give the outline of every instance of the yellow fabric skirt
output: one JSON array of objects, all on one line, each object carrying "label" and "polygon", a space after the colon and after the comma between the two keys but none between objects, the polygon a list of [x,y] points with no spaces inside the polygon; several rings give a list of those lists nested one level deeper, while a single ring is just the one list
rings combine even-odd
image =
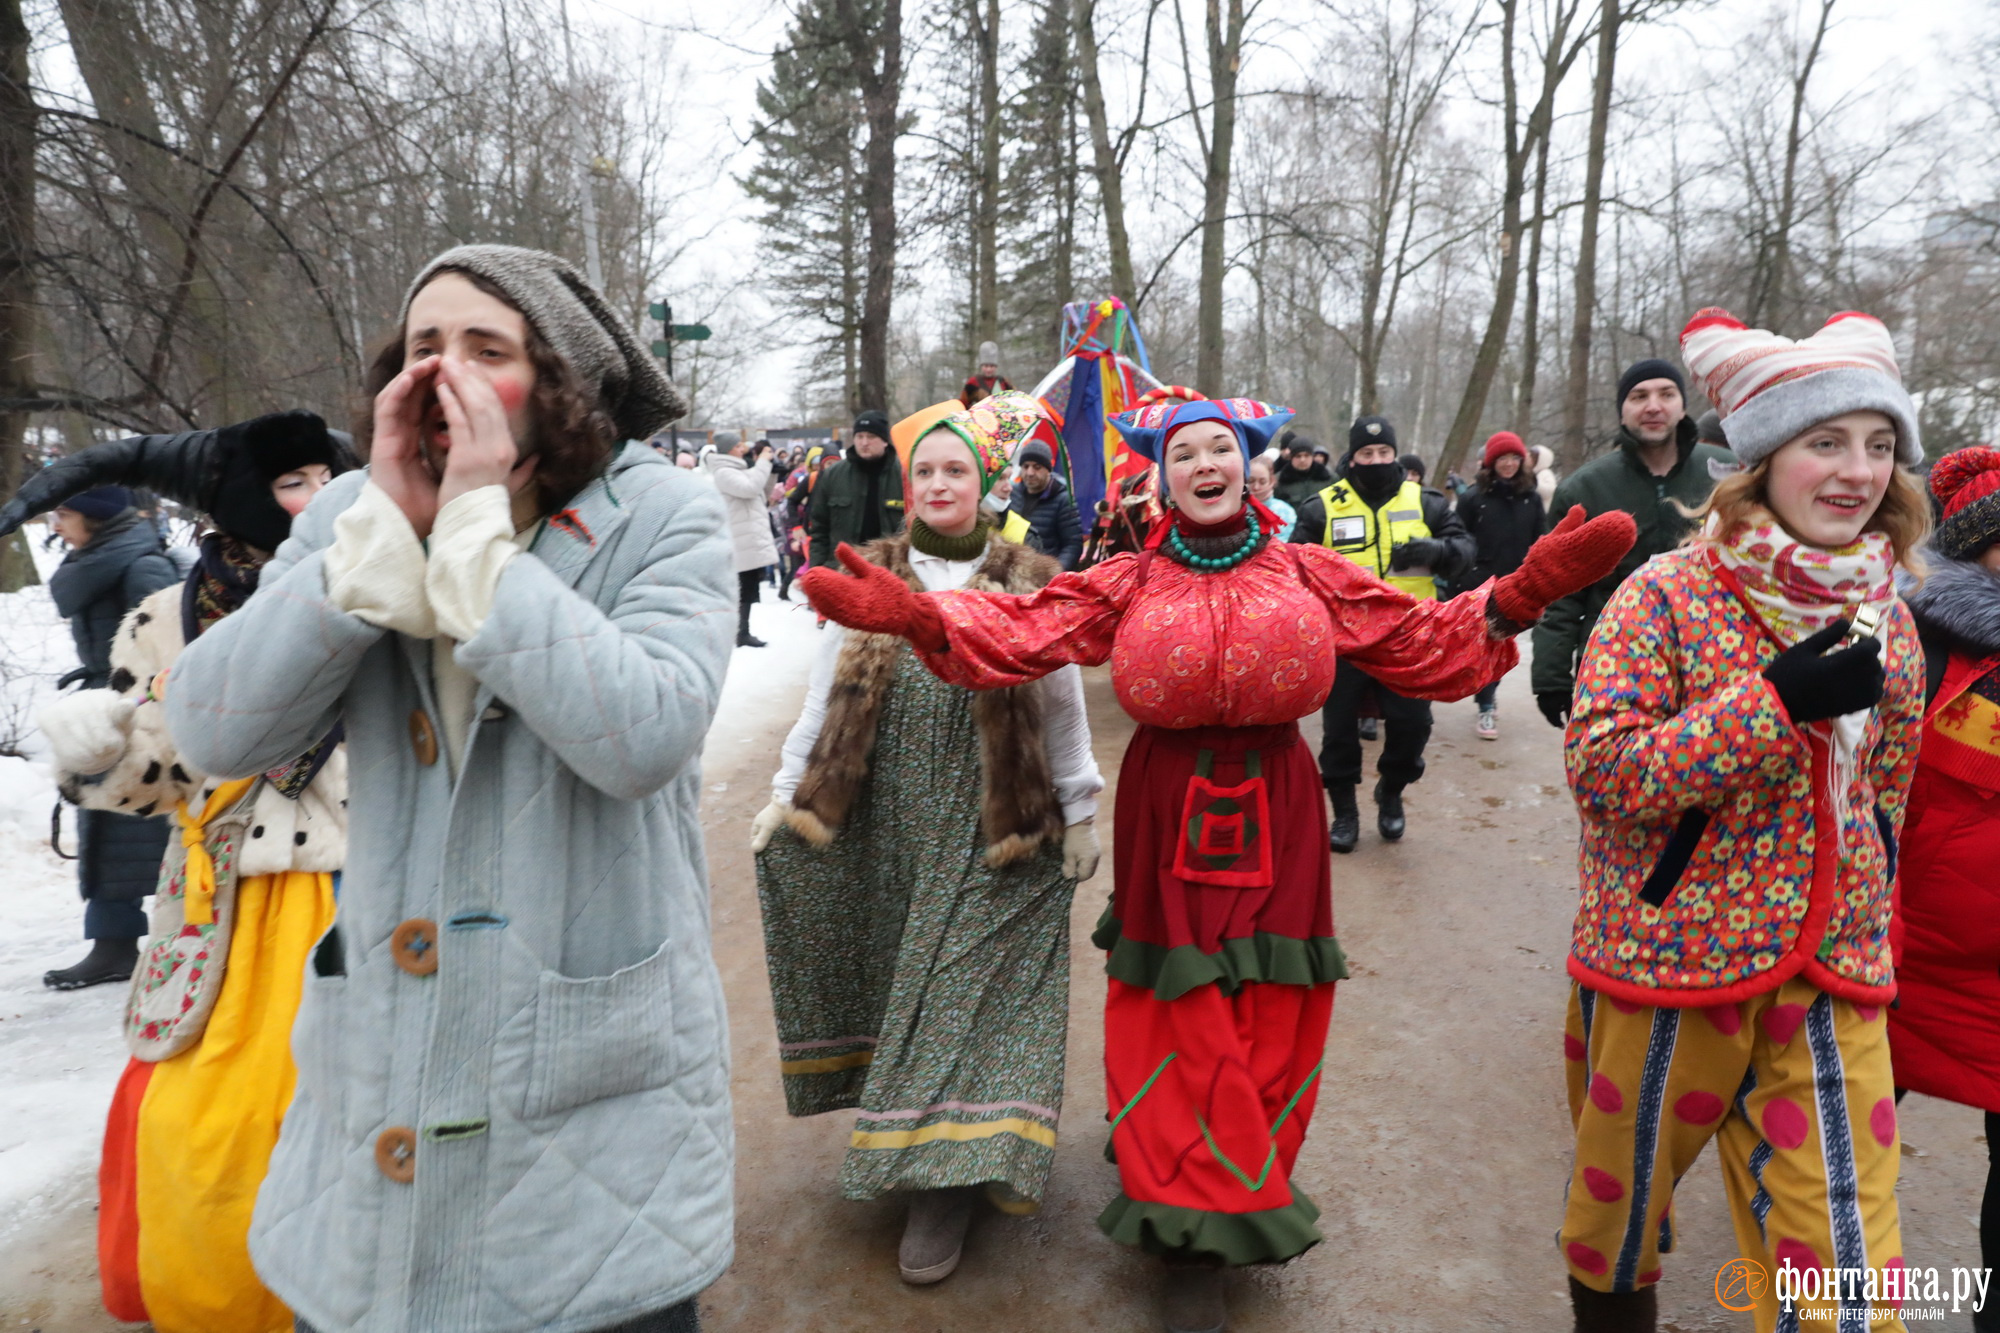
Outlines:
[{"label": "yellow fabric skirt", "polygon": [[[290,1333],[292,1313],[262,1285],[251,1264],[246,1241],[253,1209],[296,1079],[289,1041],[311,951],[335,917],[332,878],[328,873],[288,872],[242,879],[238,886],[235,924],[222,989],[199,1044],[150,1068],[133,1130],[131,1200],[136,1244],[129,1252],[147,1315],[159,1333]],[[107,1187],[104,1226],[116,1224]],[[107,1173],[117,1153],[107,1141]],[[106,1269],[117,1266],[118,1256],[105,1253]]]}]

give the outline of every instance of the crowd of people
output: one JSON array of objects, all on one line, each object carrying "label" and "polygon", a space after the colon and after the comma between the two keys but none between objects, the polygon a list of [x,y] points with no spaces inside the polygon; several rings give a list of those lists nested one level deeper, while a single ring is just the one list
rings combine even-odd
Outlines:
[{"label": "crowd of people", "polygon": [[[1706,309],[1682,333],[1680,361],[1640,360],[1616,384],[1616,446],[1557,480],[1548,452],[1502,430],[1440,488],[1382,415],[1355,419],[1337,458],[1271,403],[1169,390],[1114,420],[1153,475],[1139,548],[1104,555],[1077,510],[1037,400],[1008,386],[990,345],[961,395],[900,419],[863,411],[838,452],[722,433],[687,457],[649,446],[685,404],[591,284],[556,255],[471,244],[426,263],[373,362],[352,439],[308,412],[92,446],[41,471],[0,513],[0,533],[46,511],[70,551],[50,583],[83,665],[41,719],[63,795],[82,809],[86,959],[47,975],[53,988],[131,981],[100,1174],[99,1261],[106,1309],[170,1333],[684,1331],[731,1258],[733,1149],[722,988],[710,947],[699,759],[734,649],[762,649],[750,616],[770,584],[824,618],[804,699],[751,832],[787,1109],[855,1112],[838,1191],[907,1205],[896,1271],[914,1285],[951,1276],[977,1210],[1037,1211],[1060,1145],[1073,895],[1107,851],[1080,666],[1110,665],[1110,689],[1134,725],[1111,814],[1112,896],[1097,929],[1114,1192],[1099,1228],[1157,1261],[1164,1327],[1219,1333],[1230,1267],[1295,1260],[1322,1238],[1294,1169],[1316,1111],[1343,954],[1333,915],[1334,857],[1358,846],[1366,729],[1380,724],[1372,797],[1379,837],[1404,838],[1438,700],[1477,698],[1476,737],[1499,735],[1495,688],[1530,635],[1538,710],[1558,728],[1583,831],[1563,1050],[1576,1147],[1567,1198],[1547,1201],[1579,1333],[1652,1331],[1678,1182],[1713,1138],[1745,1257],[1844,1276],[1795,1301],[1758,1293],[1756,1327],[1901,1327],[1897,1100],[1910,1088],[2000,1113],[2000,921],[1989,863],[2000,823],[2000,449],[1966,448],[1929,466],[1887,330],[1852,312],[1795,342]],[[173,500],[206,529],[192,570],[176,569],[131,488]],[[1987,1262],[2000,1255],[2000,1169],[1979,1222]]]}]

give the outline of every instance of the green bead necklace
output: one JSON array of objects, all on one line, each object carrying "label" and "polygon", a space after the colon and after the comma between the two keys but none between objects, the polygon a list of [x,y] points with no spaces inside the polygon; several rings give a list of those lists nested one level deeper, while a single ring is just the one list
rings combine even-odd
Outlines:
[{"label": "green bead necklace", "polygon": [[1243,542],[1227,556],[1207,557],[1198,555],[1187,546],[1177,524],[1170,529],[1166,544],[1170,556],[1182,565],[1208,572],[1218,572],[1232,568],[1248,560],[1260,550],[1263,543],[1263,535],[1255,511],[1246,513],[1246,529]]}]

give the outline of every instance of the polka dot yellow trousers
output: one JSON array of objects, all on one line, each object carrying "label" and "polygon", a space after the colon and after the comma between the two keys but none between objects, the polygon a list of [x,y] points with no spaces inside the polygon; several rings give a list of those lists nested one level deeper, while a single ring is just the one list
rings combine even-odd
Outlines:
[{"label": "polka dot yellow trousers", "polygon": [[[1661,1254],[1671,1250],[1673,1189],[1712,1138],[1718,1146],[1740,1254],[1772,1279],[1749,1284],[1757,1333],[1820,1329],[1903,1330],[1893,1299],[1867,1302],[1859,1271],[1873,1269],[1878,1294],[1891,1288],[1904,1264],[1894,1189],[1898,1170],[1897,1121],[1885,1020],[1880,1009],[1838,999],[1796,978],[1778,989],[1737,1003],[1684,1009],[1642,1006],[1581,987],[1573,988],[1565,1034],[1566,1072],[1577,1146],[1560,1242],[1571,1276],[1598,1291],[1634,1291],[1661,1279]],[[1781,1304],[1776,1274],[1786,1264],[1797,1270],[1857,1270],[1857,1276],[1828,1295]],[[1827,1284],[1800,1284],[1810,1297]]]}]

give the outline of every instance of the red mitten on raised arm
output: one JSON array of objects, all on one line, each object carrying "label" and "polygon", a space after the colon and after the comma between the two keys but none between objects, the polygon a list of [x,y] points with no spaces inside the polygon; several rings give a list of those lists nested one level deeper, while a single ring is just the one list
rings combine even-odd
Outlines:
[{"label": "red mitten on raised arm", "polygon": [[836,556],[851,574],[840,574],[829,568],[809,569],[798,580],[819,613],[850,629],[901,636],[923,651],[938,652],[948,645],[944,622],[930,599],[913,591],[903,580],[885,568],[872,564],[844,542],[837,547]]},{"label": "red mitten on raised arm", "polygon": [[1610,511],[1586,522],[1582,505],[1574,505],[1555,528],[1534,543],[1517,571],[1496,579],[1491,596],[1492,605],[1516,625],[1532,625],[1555,600],[1586,588],[1612,573],[1637,540],[1634,517],[1623,511]]}]

